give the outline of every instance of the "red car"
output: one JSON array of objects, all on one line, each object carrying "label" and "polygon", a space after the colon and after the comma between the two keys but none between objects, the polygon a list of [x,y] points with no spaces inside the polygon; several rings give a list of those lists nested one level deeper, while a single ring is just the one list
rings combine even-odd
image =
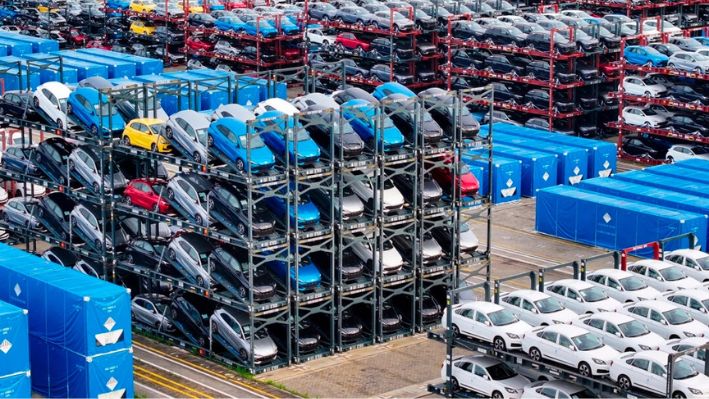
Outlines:
[{"label": "red car", "polygon": [[360,49],[364,51],[369,51],[371,46],[369,42],[362,40],[358,39],[353,33],[345,32],[347,33],[342,33],[337,36],[335,41],[336,45],[340,45],[345,48],[354,50],[355,49]]},{"label": "red car", "polygon": [[203,51],[212,51],[214,47],[214,44],[209,43],[200,39],[200,38],[192,36],[187,39],[185,43],[188,48],[196,52]]},{"label": "red car", "polygon": [[152,211],[157,209],[159,213],[166,213],[170,211],[170,206],[165,197],[159,194],[165,189],[166,183],[163,179],[152,179],[139,178],[130,181],[124,192],[128,202],[133,205]]},{"label": "red car", "polygon": [[226,9],[228,10],[246,8],[250,8],[248,2],[246,1],[236,1],[233,0],[229,1],[225,1],[224,4]]},{"label": "red car", "polygon": [[[463,164],[461,167],[458,177],[459,183],[459,189],[462,196],[473,196],[479,191],[479,183],[476,177],[472,174],[467,166]],[[442,187],[445,190],[449,193],[452,191],[452,184],[453,176],[451,168],[442,167],[440,168],[436,168],[432,170],[432,176]]]},{"label": "red car", "polygon": [[62,36],[70,43],[75,46],[84,46],[88,37],[75,28],[72,28],[67,32],[62,33]]},{"label": "red car", "polygon": [[615,77],[619,76],[622,67],[620,64],[614,63],[604,63],[599,65],[599,69],[601,73],[607,77]]},{"label": "red car", "polygon": [[110,45],[106,44],[102,41],[98,40],[91,40],[93,41],[88,41],[85,46],[87,48],[98,48],[106,50],[112,50],[112,48]]}]

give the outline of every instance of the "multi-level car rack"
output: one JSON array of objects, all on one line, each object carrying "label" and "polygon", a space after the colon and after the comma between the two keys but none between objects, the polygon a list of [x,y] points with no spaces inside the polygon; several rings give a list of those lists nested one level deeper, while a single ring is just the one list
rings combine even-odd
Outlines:
[{"label": "multi-level car rack", "polygon": [[[164,214],[130,205],[119,193],[96,192],[49,180],[43,176],[31,176],[0,167],[0,177],[22,184],[35,183],[65,194],[75,201],[92,204],[101,210],[97,217],[103,235],[115,244],[120,222],[135,217],[145,231],[158,231],[161,224],[196,233],[222,246],[230,246],[244,255],[240,261],[249,266],[244,275],[252,288],[255,274],[267,268],[270,262],[280,262],[292,277],[277,278],[277,294],[265,301],[255,298],[252,289],[245,296],[229,277],[218,273],[214,275],[218,288],[207,288],[189,282],[166,266],[155,268],[129,262],[121,245],[89,245],[78,243],[71,229],[68,237],[0,222],[8,231],[31,251],[36,251],[36,241],[44,241],[67,249],[92,262],[108,280],[129,285],[136,293],[160,292],[169,287],[208,313],[222,307],[247,315],[250,331],[282,331],[277,359],[262,364],[234,355],[242,353],[218,338],[199,336],[182,319],[173,324],[182,335],[151,326],[135,325],[138,329],[202,351],[206,355],[257,372],[407,335],[429,328],[439,322],[421,317],[424,296],[430,295],[442,305],[447,289],[457,283],[456,277],[465,268],[475,268],[477,274],[489,281],[489,247],[482,247],[472,255],[461,253],[458,247],[445,248],[445,256],[433,264],[423,264],[421,241],[435,227],[446,227],[457,237],[459,223],[478,216],[489,222],[491,216],[489,197],[462,197],[456,189],[434,204],[421,200],[424,178],[434,168],[448,168],[455,182],[462,150],[486,147],[491,152],[491,138],[463,139],[459,131],[434,146],[414,140],[392,153],[378,146],[369,148],[359,157],[349,158],[330,147],[316,164],[301,165],[286,160],[266,173],[236,172],[225,165],[197,163],[178,156],[129,147],[116,138],[108,140],[92,137],[80,128],[66,130],[4,116],[2,122],[5,128],[17,129],[28,147],[47,137],[62,137],[88,146],[100,155],[100,171],[113,178],[115,160],[129,158],[132,172],[139,176],[155,177],[163,164],[171,173],[191,171],[209,179],[219,179],[240,188],[247,196],[244,209],[254,210],[270,198],[280,198],[286,206],[283,215],[275,218],[276,230],[266,237],[257,237],[250,222],[241,233],[227,223],[210,227],[200,226],[176,214]],[[298,229],[288,215],[298,216],[300,199],[318,189],[338,200],[357,182],[366,182],[373,188],[374,204],[378,204],[391,180],[400,176],[413,181],[417,193],[405,208],[392,212],[375,205],[354,219],[348,218],[331,202],[328,210],[321,207],[321,225]],[[403,254],[405,265],[398,273],[384,274],[383,268],[366,267],[363,274],[352,280],[343,274],[341,253],[356,245],[370,244],[379,263],[383,262],[382,248],[398,236],[414,242],[409,253]],[[108,105],[122,101],[136,102],[168,95],[187,97],[188,101],[177,101],[184,107],[193,107],[196,91],[203,86],[236,88],[239,75],[231,75],[218,82],[212,77],[202,85],[178,81],[143,85],[105,91]],[[320,266],[322,282],[317,288],[306,291],[295,289],[299,274],[297,265],[316,252],[329,261]],[[298,84],[300,76],[306,76],[305,91],[316,87],[304,71],[265,72],[259,76],[276,79],[279,83]],[[325,111],[294,116],[299,121],[308,116],[307,123],[294,123],[296,131],[313,124],[330,128],[332,117],[343,118],[341,114],[329,115]],[[394,304],[403,316],[401,325],[394,331],[385,330],[380,322],[385,303]],[[316,348],[297,346],[301,332],[317,324],[321,338]],[[341,324],[353,313],[364,322],[362,330],[356,337],[347,336]],[[487,92],[482,91],[457,93],[454,108],[459,110]],[[415,119],[421,121],[421,110],[451,105],[414,98]],[[387,111],[382,107],[375,107],[376,118],[381,122]],[[229,102],[238,102],[238,90],[230,91]],[[249,135],[254,134],[254,122],[248,123]],[[274,83],[269,83],[268,92],[275,93]],[[377,135],[381,136],[383,123],[378,123]],[[163,255],[159,264],[171,264]]]}]

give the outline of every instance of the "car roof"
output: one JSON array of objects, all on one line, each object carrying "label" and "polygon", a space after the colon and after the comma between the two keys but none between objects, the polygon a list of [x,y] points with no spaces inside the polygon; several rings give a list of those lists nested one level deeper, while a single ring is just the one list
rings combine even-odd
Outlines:
[{"label": "car roof", "polygon": [[62,83],[53,81],[51,82],[47,82],[38,87],[39,90],[45,88],[49,90],[58,97],[68,97],[72,90]]},{"label": "car roof", "polygon": [[584,281],[572,279],[562,279],[549,284],[549,286],[556,285],[560,285],[571,288],[578,289],[582,289],[594,286],[591,283]]},{"label": "car roof", "polygon": [[677,295],[685,295],[690,297],[694,299],[697,299],[701,301],[708,299],[709,299],[709,292],[705,289],[683,289],[672,294]]},{"label": "car roof", "polygon": [[170,120],[171,119],[179,117],[183,119],[192,125],[197,124],[201,124],[205,126],[205,127],[209,125],[210,121],[206,115],[193,110],[184,110],[176,113],[170,116]]},{"label": "car roof", "polygon": [[195,189],[203,191],[209,189],[211,185],[209,181],[204,177],[195,173],[182,173],[175,176],[176,177],[181,177],[189,183],[196,187]]},{"label": "car roof", "polygon": [[523,290],[518,290],[510,292],[509,295],[514,295],[533,301],[544,299],[550,297],[547,294],[539,291],[522,289]]},{"label": "car roof", "polygon": [[579,385],[568,381],[562,380],[553,380],[549,381],[545,381],[541,386],[554,388],[562,390],[568,393],[574,393],[585,389],[585,387]]},{"label": "car roof", "polygon": [[643,259],[633,263],[632,265],[641,265],[653,268],[654,269],[661,270],[669,267],[673,267],[674,265],[670,263],[659,260],[651,259]]},{"label": "car roof", "polygon": [[548,326],[543,329],[545,331],[549,331],[558,333],[570,337],[574,337],[582,335],[589,332],[585,329],[579,326],[563,324],[565,325],[554,325]]},{"label": "car roof", "polygon": [[705,252],[693,249],[680,249],[672,251],[665,255],[673,254],[671,255],[681,255],[686,257],[695,258],[693,257],[700,258],[708,256],[709,256],[709,254],[705,253]]},{"label": "car roof", "polygon": [[666,346],[669,347],[679,344],[683,344],[695,346],[700,346],[705,344],[709,342],[709,338],[705,337],[686,337],[688,338],[676,339],[667,341]]},{"label": "car roof", "polygon": [[499,359],[486,355],[482,354],[478,354],[474,355],[470,355],[464,356],[454,359],[454,361],[461,360],[467,360],[472,362],[485,368],[494,365],[501,363]]},{"label": "car roof", "polygon": [[461,308],[472,309],[478,310],[486,313],[491,312],[497,311],[505,308],[497,304],[491,302],[479,301],[469,301],[461,303]]},{"label": "car roof", "polygon": [[658,311],[663,312],[674,309],[679,306],[671,302],[658,300],[646,300],[632,304],[635,306],[644,306]]},{"label": "car roof", "polygon": [[129,120],[129,124],[136,122],[142,123],[147,125],[164,124],[165,122],[166,121],[156,118],[137,118],[130,121]]},{"label": "car roof", "polygon": [[633,353],[630,357],[643,359],[650,360],[659,364],[664,367],[667,363],[669,354],[665,352],[657,350],[648,350],[650,351],[645,351]]},{"label": "car roof", "polygon": [[615,278],[619,279],[625,277],[633,276],[634,274],[631,272],[623,270],[610,268],[606,268],[604,269],[599,269],[589,274],[594,275],[601,275]]},{"label": "car roof", "polygon": [[590,315],[584,319],[588,318],[589,319],[597,319],[615,323],[616,324],[622,323],[634,320],[636,319],[628,315],[616,312],[600,312]]}]

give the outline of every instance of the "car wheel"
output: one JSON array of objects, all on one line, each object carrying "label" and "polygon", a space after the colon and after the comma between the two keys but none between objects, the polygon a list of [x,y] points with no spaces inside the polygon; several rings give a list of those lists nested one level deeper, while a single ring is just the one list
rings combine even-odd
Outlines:
[{"label": "car wheel", "polygon": [[668,67],[674,69],[676,68],[674,64],[672,63],[670,63],[669,62]]},{"label": "car wheel", "polygon": [[237,228],[240,235],[245,236],[246,236],[245,231],[246,229],[244,224],[242,223],[240,223]]},{"label": "car wheel", "polygon": [[532,347],[529,352],[530,356],[534,361],[538,362],[542,360],[542,356],[540,351],[536,347]]},{"label": "car wheel", "polygon": [[198,345],[202,348],[206,348],[207,345],[205,344],[207,343],[205,337],[201,336],[198,339]]},{"label": "car wheel", "polygon": [[675,161],[673,157],[674,156],[667,156],[667,161],[671,164],[675,163]]},{"label": "car wheel", "polygon": [[247,295],[246,288],[242,286],[242,287],[239,288],[239,294],[243,300],[247,298]]},{"label": "car wheel", "polygon": [[168,251],[168,257],[173,261],[177,260],[176,259],[176,253],[173,248]]},{"label": "car wheel", "polygon": [[194,152],[193,155],[194,162],[199,163],[201,163],[202,162],[200,154],[198,152]]},{"label": "car wheel", "polygon": [[243,160],[239,159],[238,159],[236,163],[236,167],[238,171],[243,172],[245,168],[245,166]]},{"label": "car wheel", "polygon": [[67,114],[72,114],[73,112],[73,107],[69,102],[67,105]]},{"label": "car wheel", "polygon": [[243,348],[239,350],[239,355],[244,361],[248,360],[248,354],[245,349],[244,350]]},{"label": "car wheel", "polygon": [[493,345],[496,350],[501,351],[506,351],[506,345],[504,339],[500,337],[495,337],[493,341]]},{"label": "car wheel", "polygon": [[209,135],[211,136],[208,136],[208,146],[210,146],[210,147],[214,145],[214,143],[213,136]]},{"label": "car wheel", "polygon": [[672,395],[672,398],[686,398],[686,395],[683,393],[679,391],[675,391]]},{"label": "car wheel", "polygon": [[132,254],[129,254],[126,259],[129,264],[135,264],[135,260]]},{"label": "car wheel", "polygon": [[33,104],[35,108],[39,108],[39,103],[40,105],[39,99],[37,97],[33,97]]},{"label": "car wheel", "polygon": [[589,377],[592,376],[592,372],[590,366],[585,362],[581,362],[578,367],[578,372],[583,376]]},{"label": "car wheel", "polygon": [[98,183],[93,183],[93,189],[95,193],[99,193],[100,191],[100,187]]},{"label": "car wheel", "polygon": [[61,120],[62,119],[57,119],[56,122],[58,129],[63,130],[64,128],[63,124]]},{"label": "car wheel", "polygon": [[97,239],[97,240],[94,241],[95,247],[98,249],[102,248],[101,247],[101,241]]},{"label": "car wheel", "polygon": [[453,324],[452,327],[453,336],[457,338],[461,336],[460,330],[458,326],[455,324]]},{"label": "car wheel", "polygon": [[203,278],[204,277],[199,276],[196,278],[197,284],[199,287],[208,288],[206,287],[205,286],[205,282]]},{"label": "car wheel", "polygon": [[635,352],[637,351],[633,348],[626,348],[624,352]]},{"label": "car wheel", "polygon": [[169,126],[168,125],[165,129],[166,136],[168,139],[172,139],[173,137],[173,131],[171,127]]},{"label": "car wheel", "polygon": [[695,73],[698,74],[702,74],[702,69],[700,67],[696,67],[694,70]]},{"label": "car wheel", "polygon": [[203,219],[201,215],[197,215],[195,218],[196,224],[200,226],[202,226],[203,222]]},{"label": "car wheel", "polygon": [[453,392],[457,392],[460,390],[460,386],[458,381],[455,377],[451,377],[451,388]]},{"label": "car wheel", "polygon": [[496,399],[500,399],[504,397],[501,392],[497,391],[493,391],[491,397]]},{"label": "car wheel", "polygon": [[644,96],[649,97],[653,96],[651,94],[651,92],[647,91],[646,91],[644,92]]},{"label": "car wheel", "polygon": [[157,151],[157,147],[155,143],[152,143],[151,146],[151,148],[150,148],[152,152],[156,152]]},{"label": "car wheel", "polygon": [[156,330],[160,330],[162,326],[162,323],[160,321],[156,321],[154,325],[154,327]]},{"label": "car wheel", "polygon": [[128,146],[132,145],[131,144],[130,138],[127,136],[123,136],[122,140],[121,140],[123,145]]},{"label": "car wheel", "polygon": [[617,384],[620,389],[625,391],[629,391],[632,387],[632,384],[629,378],[625,375],[620,375],[618,378]]}]

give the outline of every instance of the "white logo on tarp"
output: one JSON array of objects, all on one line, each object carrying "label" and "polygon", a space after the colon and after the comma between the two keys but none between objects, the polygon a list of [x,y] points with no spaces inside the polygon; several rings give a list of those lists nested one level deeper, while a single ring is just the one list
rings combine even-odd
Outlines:
[{"label": "white logo on tarp", "polygon": [[609,177],[611,173],[611,170],[609,169],[605,169],[607,170],[599,171],[599,176],[602,177]]},{"label": "white logo on tarp", "polygon": [[503,189],[501,190],[501,194],[503,198],[505,198],[510,197],[514,195],[516,191],[516,187],[510,187],[512,188]]},{"label": "white logo on tarp", "polygon": [[508,179],[508,182],[507,180],[506,184],[508,188],[512,187],[512,186],[514,183],[512,179]]},{"label": "white logo on tarp", "polygon": [[111,331],[116,324],[114,320],[110,317],[109,317],[104,324],[104,327],[109,331]]},{"label": "white logo on tarp", "polygon": [[106,386],[109,390],[113,391],[118,384],[118,381],[113,377],[111,377],[106,384]]},{"label": "white logo on tarp", "polygon": [[542,176],[543,180],[546,181],[548,180],[550,176],[548,172],[545,172]]},{"label": "white logo on tarp", "polygon": [[577,165],[573,170],[574,174],[578,175],[580,173],[580,169]]},{"label": "white logo on tarp", "polygon": [[607,160],[603,163],[603,167],[607,169],[608,167],[609,169],[610,164]]},{"label": "white logo on tarp", "polygon": [[611,216],[607,213],[605,213],[603,217],[603,219],[605,223],[609,223],[612,219]]},{"label": "white logo on tarp", "polygon": [[571,185],[573,185],[578,184],[581,180],[583,176],[581,175],[575,175],[577,176],[573,176],[569,177],[569,181]]},{"label": "white logo on tarp", "polygon": [[22,292],[22,290],[19,284],[20,283],[16,283],[15,288],[14,286],[14,291],[16,295],[16,296],[20,297],[19,296]]},{"label": "white logo on tarp", "polygon": [[0,344],[0,351],[1,351],[6,354],[11,350],[12,346],[11,342],[6,339],[1,343]]}]

